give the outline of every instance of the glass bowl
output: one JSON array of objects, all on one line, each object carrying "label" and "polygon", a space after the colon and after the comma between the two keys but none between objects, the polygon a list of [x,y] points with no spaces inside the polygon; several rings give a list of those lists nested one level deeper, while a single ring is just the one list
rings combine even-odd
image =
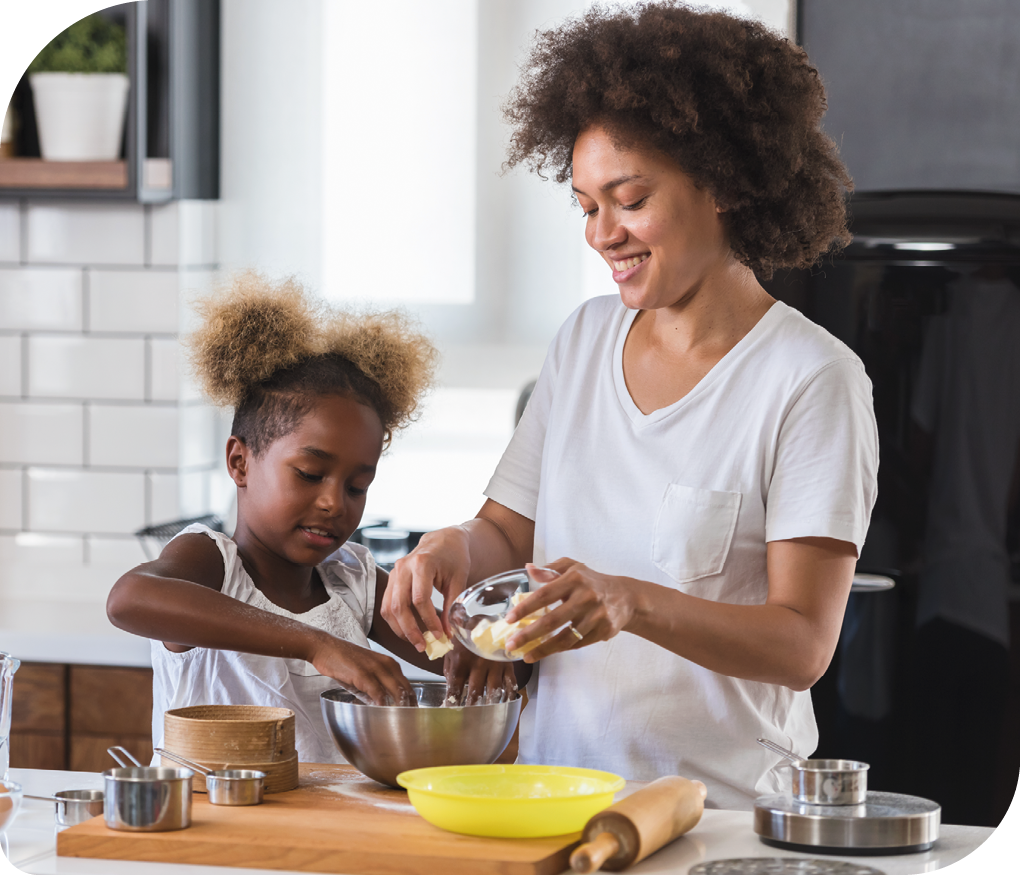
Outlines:
[{"label": "glass bowl", "polygon": [[[452,633],[468,650],[485,659],[500,662],[512,662],[522,659],[525,654],[556,634],[558,630],[526,645],[518,651],[508,652],[504,646],[506,640],[518,629],[527,625],[530,617],[537,618],[557,606],[559,602],[542,609],[512,625],[507,625],[504,619],[513,607],[540,585],[534,582],[526,569],[517,569],[485,579],[464,590],[452,603],[449,614],[449,620]],[[558,576],[552,569],[535,568],[549,575]]]},{"label": "glass bowl", "polygon": [[17,815],[22,799],[22,786],[10,780],[0,780],[0,836],[8,829]]}]

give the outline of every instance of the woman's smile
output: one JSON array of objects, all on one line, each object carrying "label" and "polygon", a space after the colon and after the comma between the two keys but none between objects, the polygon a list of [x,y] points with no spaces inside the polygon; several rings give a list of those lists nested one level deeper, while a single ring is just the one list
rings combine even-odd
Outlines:
[{"label": "woman's smile", "polygon": [[614,281],[621,284],[628,281],[634,277],[650,256],[646,254],[620,260],[610,257],[608,257],[613,268],[612,274]]}]

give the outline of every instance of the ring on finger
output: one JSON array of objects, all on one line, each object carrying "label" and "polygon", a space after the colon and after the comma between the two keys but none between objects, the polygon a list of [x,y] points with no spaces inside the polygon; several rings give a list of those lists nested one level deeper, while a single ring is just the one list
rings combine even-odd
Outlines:
[{"label": "ring on finger", "polygon": [[582,641],[584,637],[574,626],[572,622],[568,624],[568,629],[578,642]]}]

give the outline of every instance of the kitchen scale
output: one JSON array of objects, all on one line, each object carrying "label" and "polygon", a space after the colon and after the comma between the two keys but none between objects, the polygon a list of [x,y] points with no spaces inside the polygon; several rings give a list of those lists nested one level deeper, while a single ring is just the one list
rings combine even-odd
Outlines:
[{"label": "kitchen scale", "polygon": [[874,868],[840,861],[782,858],[736,858],[708,862],[699,864],[690,869],[688,875],[886,875],[882,871]]},{"label": "kitchen scale", "polygon": [[939,833],[941,807],[933,801],[908,795],[869,791],[863,803],[852,805],[822,805],[796,802],[789,793],[759,797],[754,804],[754,830],[765,844],[800,851],[810,850],[843,855],[864,854],[902,854],[926,851],[931,848]]}]

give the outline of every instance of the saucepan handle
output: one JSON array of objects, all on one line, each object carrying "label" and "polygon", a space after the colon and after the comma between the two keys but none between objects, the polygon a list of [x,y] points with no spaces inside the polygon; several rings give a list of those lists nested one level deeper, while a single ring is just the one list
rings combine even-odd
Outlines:
[{"label": "saucepan handle", "polygon": [[130,762],[134,766],[141,767],[142,765],[134,756],[123,747],[118,745],[108,748],[107,752],[121,767],[126,768],[131,767],[124,761],[119,754],[123,754]]}]

